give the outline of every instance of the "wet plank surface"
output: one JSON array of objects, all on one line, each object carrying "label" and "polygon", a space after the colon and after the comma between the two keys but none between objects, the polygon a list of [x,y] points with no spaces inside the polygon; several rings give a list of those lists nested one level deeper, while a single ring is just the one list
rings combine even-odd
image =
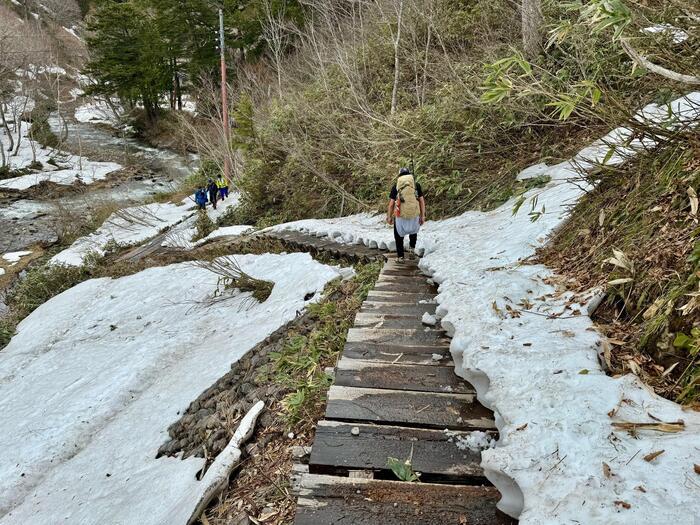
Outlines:
[{"label": "wet plank surface", "polygon": [[[388,457],[404,460],[410,457],[413,469],[424,476],[459,479],[482,477],[484,472],[480,466],[481,454],[478,449],[473,450],[468,447],[470,432],[445,432],[441,430],[418,429],[407,427],[346,423],[331,421],[321,421],[318,425],[310,462],[316,469],[320,467],[383,471],[388,470]],[[344,451],[342,456],[338,462],[338,449]]]},{"label": "wet plank surface", "polygon": [[295,521],[297,525],[512,525],[514,521],[497,512],[496,504],[500,497],[498,491],[493,487],[414,483],[409,486],[400,482],[354,479],[306,474],[301,478],[301,488]]},{"label": "wet plank surface", "polygon": [[419,365],[442,366],[448,366],[455,367],[448,347],[442,346],[414,346],[406,347],[387,345],[381,345],[358,343],[346,343],[343,355],[348,358],[380,362],[399,362],[403,364],[412,363]]},{"label": "wet plank surface", "polygon": [[399,390],[344,387],[334,385],[329,389],[326,419],[375,422],[441,429],[448,428],[458,430],[496,429],[492,413],[477,402],[473,394],[464,394],[421,392],[414,392]]},{"label": "wet plank surface", "polygon": [[379,389],[404,390],[417,392],[458,393],[474,393],[473,387],[454,374],[454,368],[449,366],[432,366],[401,362],[403,355],[399,354],[392,362],[380,363],[343,357],[337,365],[335,380],[335,384],[339,386],[360,387]]}]

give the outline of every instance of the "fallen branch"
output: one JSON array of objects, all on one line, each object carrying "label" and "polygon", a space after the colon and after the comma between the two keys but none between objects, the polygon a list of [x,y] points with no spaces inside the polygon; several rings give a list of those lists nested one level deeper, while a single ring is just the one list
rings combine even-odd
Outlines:
[{"label": "fallen branch", "polygon": [[226,448],[222,451],[208,470],[201,482],[204,488],[197,504],[186,525],[194,524],[200,517],[214,498],[227,488],[231,472],[239,465],[242,452],[241,447],[252,435],[258,417],[263,410],[265,406],[263,401],[258,401],[244,417]]},{"label": "fallen branch", "polygon": [[631,59],[636,63],[654,73],[674,81],[694,85],[700,85],[700,77],[679,73],[653,63],[634,49],[634,48],[627,39],[621,37],[620,41],[624,50]]}]

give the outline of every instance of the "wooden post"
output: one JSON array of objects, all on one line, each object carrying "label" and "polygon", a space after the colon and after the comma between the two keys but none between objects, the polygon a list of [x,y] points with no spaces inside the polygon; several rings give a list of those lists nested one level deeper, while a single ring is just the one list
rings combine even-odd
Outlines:
[{"label": "wooden post", "polygon": [[223,9],[219,9],[220,33],[221,79],[222,109],[222,122],[226,146],[224,162],[224,178],[231,187],[231,166],[229,150],[230,146],[229,114],[228,109],[227,82],[227,77],[225,51],[224,16]]}]

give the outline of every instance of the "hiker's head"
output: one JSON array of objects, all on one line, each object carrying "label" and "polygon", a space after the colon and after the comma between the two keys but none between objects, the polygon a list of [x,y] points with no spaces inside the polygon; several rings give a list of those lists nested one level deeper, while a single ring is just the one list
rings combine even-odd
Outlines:
[{"label": "hiker's head", "polygon": [[402,167],[399,172],[399,176],[410,175],[411,173],[410,169],[406,167]]}]

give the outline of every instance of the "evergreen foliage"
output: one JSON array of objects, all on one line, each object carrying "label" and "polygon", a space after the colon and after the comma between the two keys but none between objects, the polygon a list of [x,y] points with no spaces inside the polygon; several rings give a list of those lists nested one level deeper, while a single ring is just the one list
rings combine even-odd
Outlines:
[{"label": "evergreen foliage", "polygon": [[[91,58],[85,72],[97,81],[90,93],[111,96],[115,94],[130,107],[142,104],[149,120],[156,119],[164,103],[174,109],[181,101],[181,94],[188,89],[194,92],[201,76],[216,76],[219,65],[218,35],[219,25],[218,9],[214,3],[204,0],[97,0],[88,18],[88,32],[87,42]],[[225,13],[227,45],[239,60],[250,60],[261,55],[265,46],[261,37],[262,3],[258,0],[225,0],[222,4]],[[301,22],[302,12],[296,1],[277,0],[272,3],[273,9],[284,9],[285,15]],[[82,3],[82,9],[88,9],[90,4]]]}]

